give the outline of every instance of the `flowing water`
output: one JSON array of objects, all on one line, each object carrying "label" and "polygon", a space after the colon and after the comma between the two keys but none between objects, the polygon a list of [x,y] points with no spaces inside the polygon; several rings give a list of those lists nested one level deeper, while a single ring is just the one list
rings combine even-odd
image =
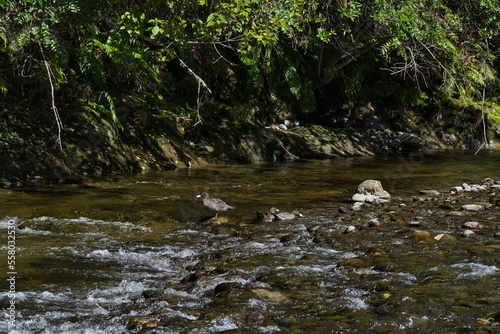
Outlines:
[{"label": "flowing water", "polygon": [[[369,158],[349,158],[325,161],[301,161],[185,169],[56,185],[49,184],[0,190],[0,243],[3,255],[0,259],[0,302],[3,312],[0,332],[23,333],[302,333],[500,333],[500,207],[489,204],[491,192],[449,194],[450,187],[464,183],[477,183],[487,177],[500,181],[500,151],[481,151],[476,157],[470,152],[445,152]],[[358,211],[351,210],[351,198],[358,184],[367,179],[378,179],[392,196],[391,204],[365,207]],[[203,190],[237,208],[220,214],[220,221],[209,221],[211,215],[196,197]],[[255,212],[268,210],[272,206],[285,211],[300,210],[305,217],[293,220],[256,223]],[[470,236],[462,238],[462,224],[471,220],[485,225]],[[462,204],[480,203],[488,208],[482,211],[460,211]],[[415,230],[428,231],[432,239],[415,240],[411,238]],[[420,196],[421,189],[435,189],[443,194],[438,197]],[[449,241],[435,241],[434,236],[443,233],[451,237]],[[462,215],[451,215],[454,206]],[[354,233],[345,233],[348,226],[353,226]]]}]

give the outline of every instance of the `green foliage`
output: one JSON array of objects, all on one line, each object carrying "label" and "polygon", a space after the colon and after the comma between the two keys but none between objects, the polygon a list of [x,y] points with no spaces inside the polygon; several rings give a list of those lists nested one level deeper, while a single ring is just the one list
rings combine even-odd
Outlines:
[{"label": "green foliage", "polygon": [[[491,90],[496,89],[497,79],[496,65],[500,32],[500,7],[497,0],[458,1],[382,0],[363,1],[289,0],[236,0],[232,1],[184,0],[117,1],[29,0],[25,1],[2,1],[0,5],[3,12],[0,25],[1,55],[9,59],[5,64],[11,65],[0,80],[0,90],[3,95],[27,89],[34,78],[46,81],[47,75],[42,62],[44,58],[49,62],[56,88],[70,80],[88,95],[88,102],[122,126],[113,108],[113,99],[121,90],[136,94],[152,105],[167,100],[176,101],[195,124],[199,112],[202,118],[217,119],[217,113],[225,118],[233,107],[237,119],[256,120],[272,119],[293,114],[308,115],[318,109],[317,95],[326,100],[325,91],[336,92],[336,104],[354,106],[393,100],[410,106],[422,103],[417,90],[439,92],[439,96],[479,97],[484,86]],[[106,103],[97,103],[101,97]]]}]

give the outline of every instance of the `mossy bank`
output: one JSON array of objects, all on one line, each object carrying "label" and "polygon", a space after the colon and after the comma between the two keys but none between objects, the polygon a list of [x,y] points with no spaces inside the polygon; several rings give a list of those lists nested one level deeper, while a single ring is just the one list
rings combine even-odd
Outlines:
[{"label": "mossy bank", "polygon": [[[477,148],[481,145],[481,137],[464,131],[458,126],[446,127],[442,124],[405,124],[402,128],[386,119],[372,117],[363,124],[347,124],[324,126],[311,123],[294,127],[285,131],[250,122],[242,123],[227,121],[204,123],[184,128],[176,117],[160,113],[151,113],[146,119],[141,119],[139,114],[128,115],[127,122],[118,122],[87,107],[78,109],[66,114],[61,113],[64,127],[62,131],[62,150],[57,142],[57,127],[52,114],[48,112],[40,112],[36,118],[22,106],[5,105],[1,108],[0,129],[0,175],[3,186],[17,186],[32,182],[57,182],[109,175],[114,173],[129,174],[152,170],[197,167],[213,163],[233,164],[300,159],[324,159],[426,149]],[[460,124],[460,119],[454,119],[448,123]],[[492,130],[491,137],[495,138],[496,132]]]}]

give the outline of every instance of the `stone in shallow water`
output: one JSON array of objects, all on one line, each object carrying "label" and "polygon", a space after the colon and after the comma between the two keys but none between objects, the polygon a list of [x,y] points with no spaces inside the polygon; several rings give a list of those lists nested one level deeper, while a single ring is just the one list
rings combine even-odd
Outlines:
[{"label": "stone in shallow water", "polygon": [[464,213],[459,211],[451,211],[447,213],[446,212],[446,216],[456,217],[460,216],[464,216]]},{"label": "stone in shallow water", "polygon": [[390,199],[390,194],[383,189],[381,182],[377,180],[373,180],[369,179],[364,181],[358,186],[355,194],[353,195],[352,200],[356,202],[365,202],[374,203],[378,199],[382,198],[383,199]]},{"label": "stone in shallow water", "polygon": [[476,234],[471,230],[467,229],[468,230],[464,230],[461,234],[462,237],[471,237]]},{"label": "stone in shallow water", "polygon": [[486,227],[482,224],[478,222],[465,222],[462,227],[470,229],[482,229]]},{"label": "stone in shallow water", "polygon": [[452,242],[458,240],[455,237],[445,233],[443,234],[439,234],[434,237],[435,240],[442,242]]},{"label": "stone in shallow water", "polygon": [[429,232],[420,230],[415,230],[417,231],[414,231],[410,238],[413,240],[421,240],[425,241],[430,239],[431,237]]},{"label": "stone in shallow water", "polygon": [[459,186],[454,186],[456,187],[452,187],[450,190],[450,193],[453,194],[457,193],[458,192],[462,192],[464,191],[463,187]]},{"label": "stone in shallow water", "polygon": [[479,211],[484,209],[485,208],[481,205],[475,204],[467,204],[462,206],[462,210],[473,211]]},{"label": "stone in shallow water", "polygon": [[440,196],[440,192],[439,192],[435,190],[420,190],[420,192],[418,192],[422,195],[433,196]]}]

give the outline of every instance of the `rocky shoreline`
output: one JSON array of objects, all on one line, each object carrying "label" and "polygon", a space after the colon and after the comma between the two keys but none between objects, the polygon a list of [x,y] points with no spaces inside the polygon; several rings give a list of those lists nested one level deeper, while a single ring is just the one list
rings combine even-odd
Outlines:
[{"label": "rocky shoreline", "polygon": [[[367,156],[389,153],[452,149],[477,149],[481,145],[480,141],[465,137],[460,139],[453,135],[438,134],[429,129],[412,132],[401,132],[389,130],[331,128],[318,125],[296,126],[286,130],[276,128],[256,127],[249,128],[242,126],[238,127],[222,126],[216,129],[203,126],[187,131],[174,124],[166,127],[164,132],[149,135],[147,138],[121,138],[111,122],[101,120],[93,131],[74,132],[71,140],[72,144],[66,144],[63,151],[49,145],[39,145],[27,140],[17,153],[4,148],[0,154],[3,162],[1,168],[0,187],[7,188],[43,183],[74,182],[79,179],[96,178],[117,173],[122,174],[139,173],[153,170],[198,167],[210,164],[244,164],[262,161],[280,161],[302,159],[330,159],[342,157]],[[484,148],[494,148],[493,143]]]}]

